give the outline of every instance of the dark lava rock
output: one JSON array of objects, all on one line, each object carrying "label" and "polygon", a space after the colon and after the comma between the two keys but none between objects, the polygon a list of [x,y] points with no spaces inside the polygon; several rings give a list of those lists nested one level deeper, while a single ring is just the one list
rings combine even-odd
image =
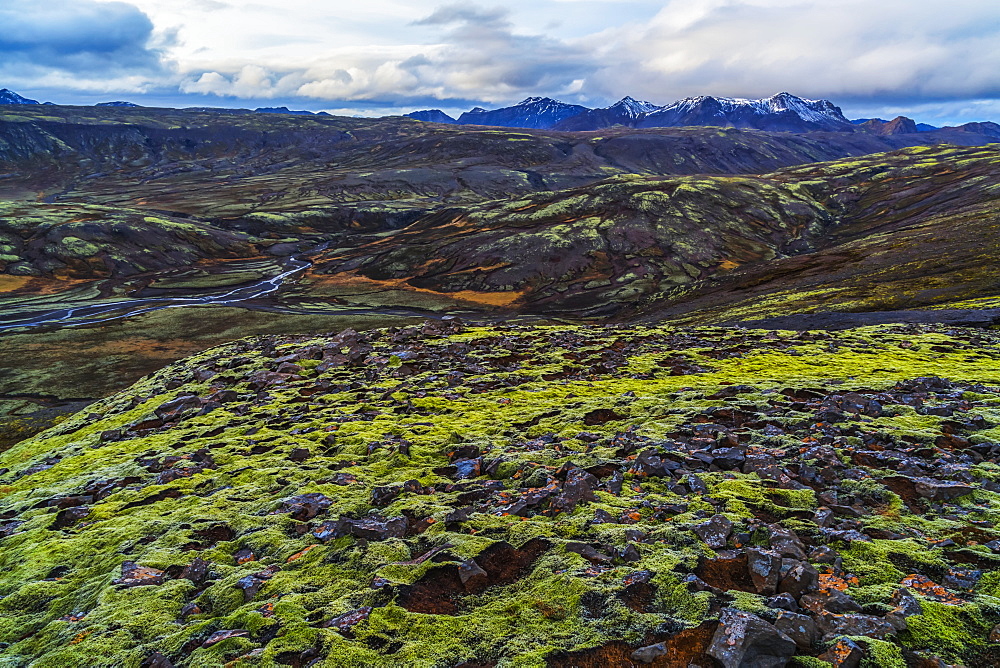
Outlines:
[{"label": "dark lava rock", "polygon": [[729,519],[722,515],[715,515],[709,520],[695,526],[692,530],[710,547],[716,549],[720,549],[725,547],[733,527],[733,523]]},{"label": "dark lava rock", "polygon": [[799,607],[795,599],[791,594],[783,593],[767,598],[765,603],[768,607],[776,609],[785,610],[791,612],[799,612]]},{"label": "dark lava rock", "polygon": [[253,599],[264,584],[268,580],[280,569],[280,566],[272,565],[263,571],[246,576],[237,581],[236,587],[243,591],[244,599],[247,602]]},{"label": "dark lava rock", "polygon": [[481,474],[483,462],[482,458],[475,458],[473,459],[464,459],[456,460],[453,464],[455,470],[454,479],[459,480],[476,478]]},{"label": "dark lava rock", "polygon": [[360,538],[377,541],[385,540],[389,538],[401,538],[405,536],[408,525],[408,521],[405,515],[388,519],[380,518],[367,518],[359,520],[347,520],[350,534]]},{"label": "dark lava rock", "polygon": [[642,647],[634,651],[631,655],[632,660],[647,664],[651,663],[656,659],[667,654],[667,648],[665,643],[658,643],[656,644]]},{"label": "dark lava rock", "polygon": [[771,624],[753,614],[727,608],[722,611],[719,626],[708,649],[707,653],[721,663],[723,668],[783,668],[796,651],[796,645],[794,641]]},{"label": "dark lava rock", "polygon": [[179,578],[186,579],[198,584],[205,580],[207,576],[210,563],[200,558],[197,558],[180,573]]},{"label": "dark lava rock", "polygon": [[341,632],[347,632],[355,626],[368,618],[373,608],[371,607],[362,607],[362,608],[345,613],[320,624],[320,628],[332,628]]},{"label": "dark lava rock", "polygon": [[774,624],[775,628],[793,640],[798,648],[805,651],[811,650],[820,637],[815,622],[809,616],[783,610],[778,616]]},{"label": "dark lava rock", "polygon": [[726,398],[734,397],[740,394],[744,394],[751,393],[756,391],[754,387],[747,385],[730,385],[707,397],[714,400]]},{"label": "dark lava rock", "polygon": [[582,501],[592,501],[597,500],[594,491],[600,483],[597,477],[582,469],[574,468],[566,473],[566,480],[559,494],[555,496],[550,503],[550,507],[553,512],[570,512]]},{"label": "dark lava rock", "polygon": [[319,493],[307,493],[282,500],[281,504],[276,512],[281,513],[288,513],[292,518],[300,521],[304,521],[315,517],[321,512],[329,508],[331,504],[331,500],[324,495]]},{"label": "dark lava rock", "polygon": [[606,563],[612,561],[609,556],[600,552],[592,546],[584,543],[574,542],[569,542],[565,547],[568,552],[572,552],[578,554],[591,563]]},{"label": "dark lava rock", "polygon": [[824,594],[810,594],[804,595],[799,599],[800,606],[816,613],[827,612],[837,614],[858,613],[862,611],[862,607],[848,595],[837,590],[832,590]]},{"label": "dark lava rock", "polygon": [[300,463],[306,461],[311,457],[311,453],[308,449],[304,448],[294,448],[289,455],[289,460]]},{"label": "dark lava rock", "polygon": [[915,481],[915,490],[918,495],[933,501],[950,501],[970,493],[975,489],[968,485],[960,483],[939,481],[929,478],[917,478]]},{"label": "dark lava rock", "polygon": [[458,565],[458,573],[460,581],[468,588],[478,588],[488,585],[488,575],[484,569],[473,559],[469,559]]},{"label": "dark lava rock", "polygon": [[76,524],[90,514],[90,507],[79,506],[81,507],[73,507],[62,510],[56,515],[55,521],[48,527],[53,530],[57,530],[67,528]]},{"label": "dark lava rock", "polygon": [[747,549],[748,565],[750,576],[757,593],[768,596],[777,593],[777,586],[780,581],[782,560],[776,553],[753,548]]},{"label": "dark lava rock", "polygon": [[865,657],[865,653],[861,646],[847,638],[840,638],[825,652],[817,658],[828,663],[835,668],[857,668]]},{"label": "dark lava rock", "polygon": [[224,630],[215,632],[207,639],[202,643],[201,647],[205,648],[210,647],[220,642],[236,637],[249,636],[249,631],[240,629],[235,630]]},{"label": "dark lava rock", "polygon": [[818,583],[818,572],[812,565],[807,562],[798,562],[782,579],[778,586],[778,593],[789,593],[796,599],[813,590]]},{"label": "dark lava rock", "polygon": [[806,560],[805,546],[794,532],[786,528],[775,525],[771,525],[769,539],[771,547],[782,557],[787,557],[800,560]]},{"label": "dark lava rock", "polygon": [[166,576],[165,571],[153,568],[140,566],[131,561],[125,561],[121,567],[121,578],[114,580],[113,584],[126,588],[138,586],[151,585],[159,585],[163,583]]},{"label": "dark lava rock", "polygon": [[187,395],[178,397],[170,401],[164,403],[155,408],[153,412],[158,418],[162,419],[177,415],[187,410],[201,407],[202,401],[197,395]]},{"label": "dark lava rock", "polygon": [[817,620],[818,626],[825,636],[862,636],[880,639],[888,638],[896,633],[896,629],[888,622],[881,618],[870,615],[856,614],[828,614],[819,616]]},{"label": "dark lava rock", "polygon": [[371,490],[370,497],[372,505],[379,508],[387,506],[393,501],[402,493],[403,489],[402,485],[390,485],[388,486],[375,487]]},{"label": "dark lava rock", "polygon": [[141,668],[174,668],[174,664],[165,656],[159,652],[156,652],[149,656],[140,664]]}]

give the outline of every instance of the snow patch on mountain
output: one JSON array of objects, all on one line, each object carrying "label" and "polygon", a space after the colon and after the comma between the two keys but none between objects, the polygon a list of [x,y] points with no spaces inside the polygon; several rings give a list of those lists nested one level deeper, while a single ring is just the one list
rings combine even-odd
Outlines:
[{"label": "snow patch on mountain", "polygon": [[36,105],[40,104],[38,101],[26,98],[8,89],[0,89],[0,104],[7,105]]}]

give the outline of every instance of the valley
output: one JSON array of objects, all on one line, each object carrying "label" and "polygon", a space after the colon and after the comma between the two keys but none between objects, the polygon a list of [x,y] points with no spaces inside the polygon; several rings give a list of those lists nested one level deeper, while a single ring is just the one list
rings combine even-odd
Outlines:
[{"label": "valley", "polygon": [[992,123],[920,130],[909,120],[849,122],[832,103],[776,96],[762,101],[701,97],[662,107],[627,99],[607,109],[565,108],[544,97],[456,119],[435,114],[370,119],[267,111],[13,104],[0,105],[0,572],[0,666],[412,666],[439,668],[606,666],[985,668],[1000,660],[1000,372],[1000,278],[1000,145]]}]

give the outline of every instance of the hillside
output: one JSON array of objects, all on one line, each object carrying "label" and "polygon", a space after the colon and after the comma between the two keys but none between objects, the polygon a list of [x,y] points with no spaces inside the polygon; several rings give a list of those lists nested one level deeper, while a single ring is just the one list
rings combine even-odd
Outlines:
[{"label": "hillside", "polygon": [[584,186],[616,174],[762,173],[789,166],[880,152],[906,146],[948,141],[978,145],[996,140],[973,132],[882,136],[841,133],[792,134],[712,128],[614,129],[588,134],[461,127],[424,123],[403,118],[367,119],[240,112],[107,107],[18,106],[0,112],[0,197],[142,208],[234,221],[257,213],[290,216],[289,224],[308,226],[324,233],[353,229],[393,229],[413,221],[413,215],[451,204],[466,204],[548,190]]},{"label": "hillside", "polygon": [[167,666],[628,666],[632,665],[919,666],[954,664],[984,668],[1000,661],[995,625],[1000,621],[1000,470],[995,463],[1000,421],[1000,340],[994,332],[903,326],[840,333],[590,326],[469,328],[449,321],[399,329],[312,337],[268,337],[239,341],[178,362],[0,456],[0,652],[11,665]]},{"label": "hillside", "polygon": [[395,235],[352,248],[329,252],[316,263],[328,284],[350,283],[360,276],[390,289],[508,295],[505,306],[522,312],[570,317],[615,316],[622,319],[653,315],[699,322],[720,322],[817,311],[868,311],[939,307],[1000,297],[991,267],[998,252],[1000,153],[995,146],[964,148],[946,146],[916,148],[852,160],[802,166],[760,176],[616,177],[591,186],[445,210],[426,216]]}]

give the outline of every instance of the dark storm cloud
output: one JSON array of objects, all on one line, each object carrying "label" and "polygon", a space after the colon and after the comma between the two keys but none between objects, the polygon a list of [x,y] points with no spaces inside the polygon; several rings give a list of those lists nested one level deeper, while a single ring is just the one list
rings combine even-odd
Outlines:
[{"label": "dark storm cloud", "polygon": [[101,72],[112,74],[132,70],[156,70],[160,63],[160,54],[148,47],[154,27],[148,16],[132,5],[119,2],[102,3],[91,0],[4,0],[0,8],[0,71],[8,71],[18,66],[36,70],[53,69],[86,74]]}]

